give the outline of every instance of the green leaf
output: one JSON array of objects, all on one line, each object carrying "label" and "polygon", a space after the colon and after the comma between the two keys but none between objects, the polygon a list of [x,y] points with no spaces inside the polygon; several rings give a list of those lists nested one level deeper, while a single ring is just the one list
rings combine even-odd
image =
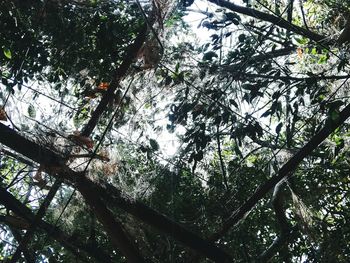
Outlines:
[{"label": "green leaf", "polygon": [[246,35],[242,34],[241,33],[238,37],[239,42],[244,42],[246,38]]},{"label": "green leaf", "polygon": [[28,114],[31,118],[35,118],[36,114],[36,111],[33,105],[31,103],[28,107]]},{"label": "green leaf", "polygon": [[194,156],[194,160],[197,161],[201,161],[203,158],[203,150],[202,152],[201,150],[197,152]]},{"label": "green leaf", "polygon": [[203,60],[208,60],[206,61],[211,60],[215,57],[219,57],[218,56],[215,52],[211,51],[207,52],[203,55]]},{"label": "green leaf", "polygon": [[339,120],[339,116],[340,116],[338,111],[336,110],[331,110],[329,114],[330,117],[332,121],[336,121],[335,122]]},{"label": "green leaf", "polygon": [[278,124],[276,128],[276,133],[279,134],[283,125],[282,121],[281,123]]},{"label": "green leaf", "polygon": [[149,140],[150,145],[154,151],[160,150],[159,149],[159,145],[156,140],[152,139]]},{"label": "green leaf", "polygon": [[3,47],[3,52],[6,58],[11,59],[12,57],[12,55],[11,50],[5,47],[4,49]]},{"label": "green leaf", "polygon": [[229,101],[231,104],[237,108],[239,107],[237,103],[234,99],[230,99]]}]

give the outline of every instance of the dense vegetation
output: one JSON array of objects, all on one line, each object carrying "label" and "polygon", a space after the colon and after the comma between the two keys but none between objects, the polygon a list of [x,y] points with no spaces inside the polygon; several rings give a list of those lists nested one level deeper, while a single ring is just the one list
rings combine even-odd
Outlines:
[{"label": "dense vegetation", "polygon": [[349,80],[350,5],[345,1],[316,0],[294,1],[244,1],[240,5],[224,0],[170,2],[158,0],[145,1],[79,0],[11,0],[0,2],[0,74],[0,261],[8,262],[350,262],[349,192],[350,180]]}]

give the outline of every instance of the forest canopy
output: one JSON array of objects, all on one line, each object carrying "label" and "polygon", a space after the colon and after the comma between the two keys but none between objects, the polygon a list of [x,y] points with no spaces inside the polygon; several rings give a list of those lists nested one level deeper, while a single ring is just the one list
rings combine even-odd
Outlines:
[{"label": "forest canopy", "polygon": [[350,4],[345,1],[332,0],[274,1],[183,0],[179,1],[161,0],[9,0],[0,2],[0,189],[0,262],[244,262],[350,262],[350,196],[350,123],[349,84]]}]

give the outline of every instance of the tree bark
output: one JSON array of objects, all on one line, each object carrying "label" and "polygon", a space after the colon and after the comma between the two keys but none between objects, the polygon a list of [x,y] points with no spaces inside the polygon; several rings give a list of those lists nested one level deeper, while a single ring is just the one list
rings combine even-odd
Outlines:
[{"label": "tree bark", "polygon": [[128,261],[132,263],[140,263],[145,262],[134,242],[134,240],[130,240],[126,232],[119,221],[115,219],[113,215],[101,200],[95,190],[91,188],[87,185],[83,179],[77,183],[77,188],[83,196],[90,207],[91,207],[99,221],[101,222],[105,229],[112,243],[116,249],[121,251],[123,255],[125,255]]}]

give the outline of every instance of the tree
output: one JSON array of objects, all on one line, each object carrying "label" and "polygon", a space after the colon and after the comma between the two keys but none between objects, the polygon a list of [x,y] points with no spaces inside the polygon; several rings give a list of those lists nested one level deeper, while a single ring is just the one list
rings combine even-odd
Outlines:
[{"label": "tree", "polygon": [[[241,6],[225,1],[209,1],[212,12],[191,9],[191,1],[176,5],[170,2],[60,1],[13,1],[1,2],[1,69],[2,83],[0,97],[3,103],[0,109],[1,179],[0,193],[2,236],[1,257],[10,262],[68,262],[72,261],[113,262],[299,262],[305,260],[313,262],[347,262],[349,258],[347,217],[348,163],[348,118],[350,114],[347,89],[348,71],[346,44],[329,37],[334,29],[346,25],[348,5],[342,3],[306,1],[297,5],[294,1],[269,3],[258,1]],[[211,33],[210,40],[191,41],[191,30],[181,18],[188,12],[202,12],[201,27]],[[164,134],[178,135],[179,151],[172,158],[162,154]],[[172,45],[170,39],[182,36],[184,40]],[[332,27],[320,22],[327,21]]]}]

